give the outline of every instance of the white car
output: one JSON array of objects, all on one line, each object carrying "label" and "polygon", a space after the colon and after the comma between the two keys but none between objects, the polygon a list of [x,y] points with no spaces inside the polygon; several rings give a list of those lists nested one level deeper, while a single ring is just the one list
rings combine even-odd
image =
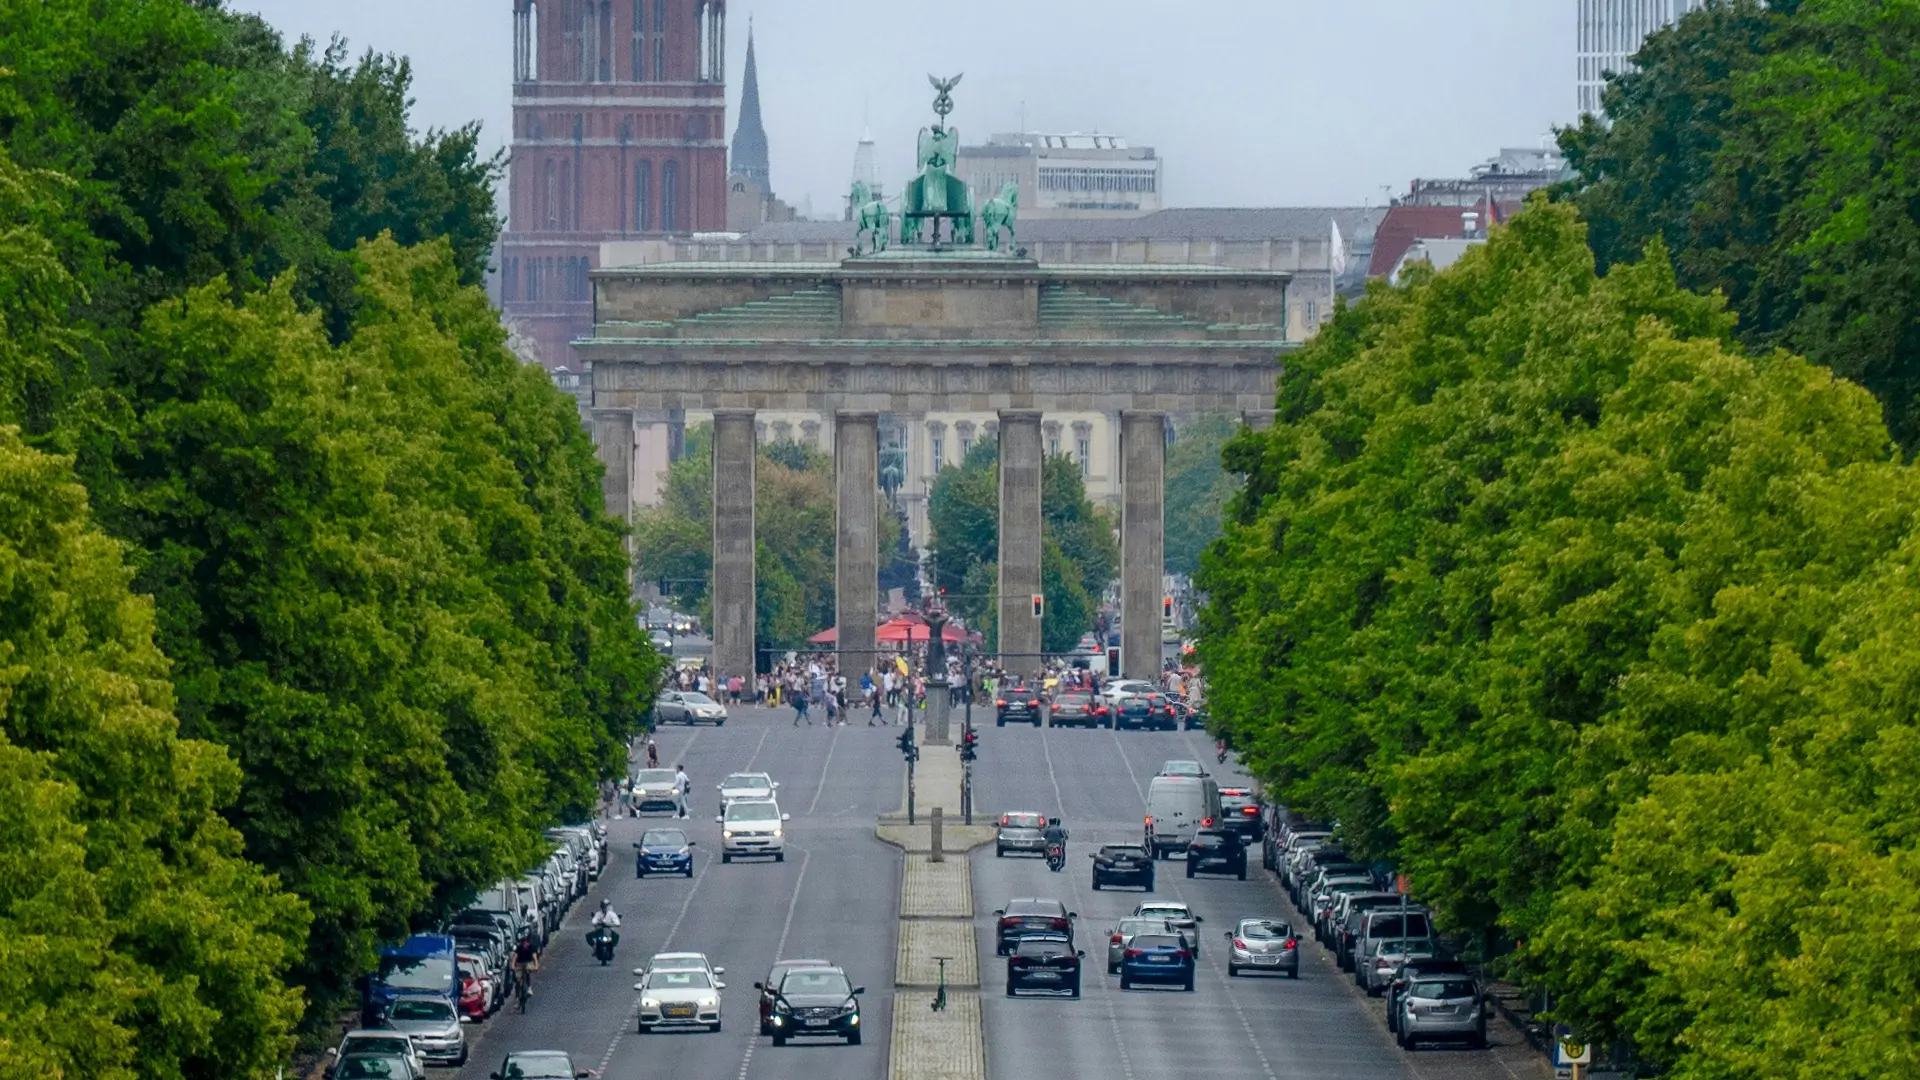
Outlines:
[{"label": "white car", "polygon": [[723,805],[737,799],[750,799],[769,800],[774,798],[774,793],[780,784],[771,780],[768,774],[761,772],[745,772],[728,775],[717,787]]},{"label": "white car", "polygon": [[1158,685],[1148,681],[1133,679],[1116,679],[1104,684],[1101,695],[1104,701],[1110,706],[1116,705],[1125,698],[1142,693],[1154,693],[1159,691]]},{"label": "white car", "polygon": [[784,825],[789,816],[781,812],[777,801],[770,799],[739,799],[726,803],[722,814],[715,819],[722,827],[722,862],[727,863],[737,856],[771,856],[775,862],[784,862]]},{"label": "white car", "polygon": [[645,967],[634,969],[634,975],[644,977],[653,972],[694,970],[703,971],[716,977],[725,973],[725,968],[712,965],[705,953],[693,952],[667,952],[653,955]]},{"label": "white car", "polygon": [[698,968],[654,968],[634,986],[641,996],[637,1021],[638,1033],[643,1034],[662,1028],[703,1027],[712,1032],[722,1031],[720,991],[726,986],[706,970]]},{"label": "white car", "polygon": [[1200,948],[1197,924],[1202,920],[1185,902],[1173,901],[1147,901],[1137,905],[1133,913],[1133,917],[1160,918],[1165,920],[1183,933],[1191,944],[1195,960],[1199,960]]}]

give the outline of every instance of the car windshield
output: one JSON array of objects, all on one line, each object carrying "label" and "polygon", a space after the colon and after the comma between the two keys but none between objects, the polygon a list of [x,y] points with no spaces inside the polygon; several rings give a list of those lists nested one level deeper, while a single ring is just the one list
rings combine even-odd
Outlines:
[{"label": "car windshield", "polygon": [[422,989],[446,992],[452,982],[455,962],[449,957],[441,955],[429,957],[389,956],[382,958],[377,981],[387,986],[400,989]]},{"label": "car windshield", "polygon": [[404,1036],[378,1035],[350,1036],[344,1041],[341,1050],[342,1057],[352,1054],[379,1054],[402,1055],[409,1053],[412,1048],[411,1038]]},{"label": "car windshield", "polygon": [[1469,998],[1474,996],[1474,986],[1471,981],[1459,979],[1440,980],[1416,982],[1409,992],[1410,996],[1425,999],[1446,999]]},{"label": "car windshield", "polygon": [[710,977],[703,971],[691,970],[680,970],[655,972],[648,977],[647,985],[650,990],[674,991],[712,989]]},{"label": "car windshield", "polygon": [[770,802],[736,802],[729,804],[726,817],[732,821],[771,821],[780,819],[777,805]]},{"label": "car windshield", "polygon": [[687,837],[685,833],[679,830],[650,830],[643,834],[642,845],[648,847],[667,847],[678,848],[687,846]]},{"label": "car windshield", "polygon": [[1038,829],[1044,827],[1045,821],[1044,816],[1036,813],[1010,813],[1002,815],[1001,826],[1009,828],[1017,828]]},{"label": "car windshield", "polygon": [[785,996],[802,995],[834,995],[851,996],[851,986],[844,974],[837,971],[817,971],[805,969],[798,969],[787,974],[781,984],[780,992]]},{"label": "car windshield", "polygon": [[450,1005],[445,1001],[418,999],[401,999],[393,1002],[388,1011],[389,1018],[395,1021],[437,1021],[451,1020],[454,1014]]},{"label": "car windshield", "polygon": [[690,691],[681,693],[681,700],[687,704],[714,704],[713,700],[703,693]]},{"label": "car windshield", "polygon": [[646,769],[636,774],[635,781],[636,785],[645,786],[670,786],[674,784],[676,775],[672,770],[660,769]]},{"label": "car windshield", "polygon": [[1188,911],[1182,906],[1157,904],[1143,904],[1137,910],[1136,915],[1162,918],[1172,921],[1184,920],[1191,917]]},{"label": "car windshield", "polygon": [[389,1055],[369,1056],[362,1055],[345,1058],[339,1064],[333,1075],[340,1080],[398,1080],[409,1076],[411,1071],[403,1057]]},{"label": "car windshield", "polygon": [[570,1057],[562,1052],[531,1052],[514,1054],[507,1058],[500,1074],[503,1080],[574,1080],[574,1070]]},{"label": "car windshield", "polygon": [[1129,918],[1122,921],[1119,929],[1123,936],[1129,936],[1145,933],[1166,933],[1170,929],[1165,919],[1159,918]]},{"label": "car windshield", "polygon": [[768,777],[758,774],[734,774],[727,777],[722,786],[729,789],[771,790],[771,782]]},{"label": "car windshield", "polygon": [[1381,938],[1400,938],[1425,937],[1431,933],[1426,915],[1422,913],[1411,913],[1404,915],[1395,913],[1390,915],[1376,917],[1369,929],[1370,936]]},{"label": "car windshield", "polygon": [[1108,858],[1125,857],[1144,858],[1146,853],[1144,848],[1131,846],[1107,846],[1102,848],[1102,854]]},{"label": "car windshield", "polygon": [[1260,940],[1271,940],[1290,936],[1289,928],[1285,924],[1262,920],[1252,920],[1241,923],[1238,935],[1245,939]]},{"label": "car windshield", "polygon": [[1197,761],[1181,760],[1169,760],[1162,766],[1161,775],[1202,775],[1203,771]]},{"label": "car windshield", "polygon": [[1072,945],[1066,938],[1058,936],[1043,936],[1024,938],[1017,948],[1017,954],[1024,956],[1037,956],[1054,955],[1072,951]]},{"label": "car windshield", "polygon": [[1068,693],[1060,695],[1056,704],[1067,706],[1085,706],[1091,703],[1091,696],[1084,693]]}]

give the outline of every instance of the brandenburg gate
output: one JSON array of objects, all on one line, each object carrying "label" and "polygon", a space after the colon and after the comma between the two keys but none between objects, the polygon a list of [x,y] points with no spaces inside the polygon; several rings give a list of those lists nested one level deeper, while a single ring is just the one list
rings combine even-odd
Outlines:
[{"label": "brandenburg gate", "polygon": [[814,412],[833,417],[836,506],[836,604],[841,671],[850,674],[873,667],[879,596],[879,418],[882,413],[989,411],[999,414],[999,573],[996,608],[1000,652],[1021,671],[1036,667],[1041,648],[1042,420],[1048,409],[1119,415],[1122,662],[1126,677],[1153,678],[1160,672],[1166,418],[1169,413],[1228,413],[1260,426],[1271,421],[1284,342],[1287,273],[1171,265],[1043,266],[1014,245],[1015,211],[1010,190],[980,207],[946,170],[959,136],[945,125],[951,81],[937,82],[940,123],[921,132],[920,173],[901,198],[899,243],[889,208],[855,194],[862,242],[835,263],[670,263],[594,271],[594,336],[575,342],[592,363],[591,422],[607,471],[608,512],[629,514],[635,426],[695,412],[713,415],[712,631],[716,674],[751,674],[755,660],[755,476],[757,411]]}]

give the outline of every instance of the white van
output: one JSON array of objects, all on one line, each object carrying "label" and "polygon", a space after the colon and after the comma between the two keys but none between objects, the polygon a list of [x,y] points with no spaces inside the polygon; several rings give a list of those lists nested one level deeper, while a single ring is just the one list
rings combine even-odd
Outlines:
[{"label": "white van", "polygon": [[1195,830],[1212,827],[1222,819],[1218,784],[1208,776],[1165,775],[1152,778],[1148,791],[1143,844],[1158,858],[1164,858],[1168,852],[1185,849]]},{"label": "white van", "polygon": [[727,803],[722,814],[714,820],[722,825],[722,863],[730,863],[735,857],[754,856],[771,856],[775,862],[784,862],[784,824],[789,816],[781,811],[774,799],[735,799]]}]

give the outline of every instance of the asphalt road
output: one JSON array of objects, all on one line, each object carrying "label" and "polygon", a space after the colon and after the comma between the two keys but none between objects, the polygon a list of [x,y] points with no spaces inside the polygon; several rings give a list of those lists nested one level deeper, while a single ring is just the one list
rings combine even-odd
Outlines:
[{"label": "asphalt road", "polygon": [[[1224,935],[1239,917],[1267,916],[1299,921],[1284,892],[1254,859],[1246,883],[1229,878],[1186,878],[1180,861],[1160,862],[1153,897],[1188,901],[1201,917],[1201,964],[1194,993],[1148,988],[1123,993],[1104,972],[1107,931],[1147,895],[1136,889],[1091,891],[1090,851],[1103,842],[1140,842],[1146,784],[1168,758],[1200,759],[1227,785],[1233,770],[1213,767],[1213,746],[1202,732],[1176,734],[994,726],[982,728],[975,782],[977,815],[1020,809],[1061,816],[1070,833],[1068,866],[1056,875],[1038,857],[995,858],[991,845],[974,854],[974,881],[988,1068],[990,1080],[1058,1080],[1062,1077],[1143,1080],[1177,1076],[1189,1080],[1390,1080],[1454,1080],[1532,1077],[1523,1056],[1515,1067],[1517,1036],[1497,1022],[1489,1030],[1497,1046],[1483,1052],[1432,1047],[1409,1055],[1390,1042],[1380,1004],[1366,997],[1310,937],[1304,941],[1299,980],[1274,976],[1226,977]],[[1082,1000],[1046,995],[1005,998],[1005,960],[994,956],[993,911],[1014,897],[1056,897],[1078,914],[1078,944],[1086,953]]]},{"label": "asphalt road", "polygon": [[[612,822],[612,860],[588,898],[578,903],[547,953],[526,1015],[516,1014],[510,1004],[485,1024],[468,1027],[471,1057],[458,1080],[485,1079],[511,1050],[565,1049],[579,1067],[620,1078],[647,1076],[785,1080],[884,1080],[888,1060],[900,855],[873,837],[876,814],[897,809],[901,799],[901,768],[893,728],[790,726],[791,712],[740,708],[722,728],[667,727],[657,736],[664,766],[684,762],[694,786],[693,815],[684,824],[696,841],[695,878],[635,878],[632,843],[650,825],[673,823],[663,815]],[[780,956],[829,958],[845,966],[856,984],[868,987],[863,1006],[864,1045],[856,1047],[818,1041],[775,1049],[757,1034],[755,983]],[[722,1032],[636,1034],[632,970],[658,951],[701,951],[726,969]],[[716,783],[729,771],[767,771],[779,782],[782,810],[791,815],[786,861],[719,862]],[[613,966],[600,967],[582,940],[600,897],[610,897],[623,919],[622,940]]]}]

